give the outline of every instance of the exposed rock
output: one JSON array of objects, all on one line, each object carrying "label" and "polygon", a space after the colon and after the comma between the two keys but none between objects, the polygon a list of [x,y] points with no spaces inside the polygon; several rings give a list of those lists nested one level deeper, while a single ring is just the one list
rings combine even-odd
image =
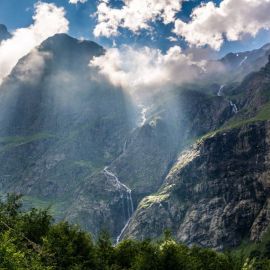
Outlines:
[{"label": "exposed rock", "polygon": [[2,41],[8,39],[12,36],[11,35],[8,31],[6,26],[2,24],[0,24],[0,44],[1,42]]},{"label": "exposed rock", "polygon": [[[235,245],[246,235],[250,234],[251,239],[257,239],[268,225],[269,211],[264,181],[256,178],[267,179],[267,170],[262,168],[262,159],[266,156],[268,144],[265,126],[257,124],[245,130],[230,131],[205,140],[204,143],[181,155],[181,160],[177,161],[178,155],[198,138],[207,133],[222,128],[231,121],[252,120],[269,101],[269,66],[247,77],[242,84],[225,85],[221,96],[217,95],[220,84],[196,82],[171,89],[143,93],[147,110],[140,114],[125,90],[114,86],[89,65],[90,58],[104,54],[104,49],[94,42],[80,41],[61,33],[45,41],[28,55],[22,58],[0,87],[0,192],[16,192],[24,194],[27,207],[51,206],[55,219],[66,219],[81,226],[96,235],[102,228],[107,228],[116,240],[131,215],[130,197],[136,208],[141,200],[140,206],[125,233],[134,237],[159,236],[165,228],[171,228],[179,240],[219,248],[224,246]],[[248,59],[239,65],[249,67],[258,60],[252,71],[262,64],[270,48],[266,47],[250,54]],[[230,101],[239,107],[237,114],[233,113]],[[255,166],[252,162],[256,151],[259,160]],[[250,195],[253,191],[257,194],[254,198]],[[245,216],[246,226],[241,215]]]},{"label": "exposed rock", "polygon": [[259,239],[268,227],[270,220],[269,212],[270,186],[270,164],[269,160],[270,148],[270,122],[259,123],[221,133],[206,139],[181,155],[178,161],[171,171],[159,192],[142,200],[136,212],[125,233],[125,237],[145,238],[150,237],[159,237],[165,229],[170,229],[178,240],[190,245],[195,244],[206,247],[213,247],[220,250],[225,248],[239,245],[244,238]]}]

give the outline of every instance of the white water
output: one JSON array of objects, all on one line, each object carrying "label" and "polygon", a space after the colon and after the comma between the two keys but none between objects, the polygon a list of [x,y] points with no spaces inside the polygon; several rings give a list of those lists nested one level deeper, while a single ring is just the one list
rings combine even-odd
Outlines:
[{"label": "white water", "polygon": [[126,139],[124,143],[123,152],[124,154],[126,152],[128,140]]},{"label": "white water", "polygon": [[[103,171],[104,171],[105,176],[106,176],[114,180],[115,184],[121,193],[121,197],[123,200],[123,204],[125,207],[125,202],[127,202],[127,211],[128,219],[125,225],[118,236],[117,237],[116,243],[118,244],[125,230],[129,224],[132,215],[134,211],[134,205],[132,197],[132,193],[131,189],[121,182],[117,176],[108,170],[108,167],[105,167]],[[125,198],[124,192],[126,193],[126,197]]]},{"label": "white water", "polygon": [[123,228],[118,236],[117,235],[116,244],[118,244],[119,243],[122,236],[124,232],[128,226],[130,222],[131,218],[129,218],[127,222]]},{"label": "white water", "polygon": [[[238,110],[237,105],[230,100],[229,99],[230,106],[231,106],[234,113],[237,114],[238,112]],[[222,96],[222,90],[224,89],[225,85],[221,85],[217,94],[218,96]]]},{"label": "white water", "polygon": [[242,66],[243,64],[248,58],[246,55],[243,60],[240,62],[239,66]]},{"label": "white water", "polygon": [[218,96],[222,96],[222,90],[224,89],[225,85],[221,85],[217,94]]},{"label": "white water", "polygon": [[141,108],[141,118],[139,122],[139,126],[142,126],[146,123],[147,119],[147,113],[149,109],[145,107],[145,106],[141,104],[140,106],[139,104],[139,108]]},{"label": "white water", "polygon": [[229,101],[231,106],[234,113],[237,114],[238,113],[238,109],[236,104],[235,104],[231,101]]}]

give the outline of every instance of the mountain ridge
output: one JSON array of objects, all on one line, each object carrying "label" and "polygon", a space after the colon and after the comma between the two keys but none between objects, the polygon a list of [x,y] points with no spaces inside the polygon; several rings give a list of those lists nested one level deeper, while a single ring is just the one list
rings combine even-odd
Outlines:
[{"label": "mountain ridge", "polygon": [[7,28],[4,24],[0,24],[0,43],[5,40],[11,38],[12,35],[9,33]]},{"label": "mountain ridge", "polygon": [[[251,74],[245,77],[241,70],[234,79],[244,77],[242,83],[231,80],[231,73],[225,86],[218,82],[199,85],[195,82],[166,91],[149,93],[143,107],[136,105],[128,92],[121,88],[113,86],[109,81],[99,75],[96,69],[89,67],[90,59],[105,53],[105,49],[92,41],[80,41],[65,34],[58,34],[48,39],[19,61],[16,66],[0,87],[0,136],[0,174],[1,192],[17,192],[25,195],[25,207],[51,205],[56,220],[66,219],[97,235],[101,229],[105,228],[111,233],[114,241],[128,236],[148,237],[147,233],[139,226],[147,221],[141,219],[141,214],[147,215],[146,210],[140,205],[156,204],[171,199],[162,191],[167,189],[166,180],[178,163],[178,157],[199,138],[203,137],[203,142],[220,136],[227,124],[227,129],[237,124],[254,119],[268,103],[268,65],[258,72],[257,68],[268,59],[260,60],[266,47],[252,53],[257,64]],[[158,238],[163,229],[167,229],[165,214],[157,211],[154,216],[160,223],[153,224],[151,233]],[[218,245],[212,246],[221,250],[222,244],[217,236]],[[237,142],[238,134],[233,133]],[[175,208],[180,203],[175,200]],[[161,192],[161,197],[155,195]],[[138,210],[132,213],[138,205]]]}]

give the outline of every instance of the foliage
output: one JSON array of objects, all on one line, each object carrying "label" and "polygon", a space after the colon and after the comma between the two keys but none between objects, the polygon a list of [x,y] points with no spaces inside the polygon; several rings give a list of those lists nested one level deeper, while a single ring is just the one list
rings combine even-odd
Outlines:
[{"label": "foliage", "polygon": [[21,196],[15,195],[7,195],[5,199],[0,202],[0,269],[21,270],[54,270],[58,269],[73,270],[165,270],[258,270],[256,269],[265,270],[270,269],[270,239],[265,240],[263,245],[254,245],[248,252],[231,252],[219,253],[210,249],[195,247],[188,247],[182,244],[175,242],[170,233],[166,231],[163,239],[156,241],[147,240],[143,241],[131,240],[125,240],[114,246],[107,232],[101,232],[97,240],[93,241],[90,234],[82,231],[76,226],[71,225],[66,222],[62,222],[55,224],[48,210],[41,210],[33,209],[28,212],[21,211]]}]

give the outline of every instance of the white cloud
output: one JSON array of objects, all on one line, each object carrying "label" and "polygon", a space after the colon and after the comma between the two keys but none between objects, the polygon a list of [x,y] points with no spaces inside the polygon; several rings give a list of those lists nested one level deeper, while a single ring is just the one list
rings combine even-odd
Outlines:
[{"label": "white cloud", "polygon": [[169,36],[167,39],[171,42],[176,42],[179,40],[177,38],[173,36]]},{"label": "white cloud", "polygon": [[95,57],[90,63],[90,67],[97,67],[100,73],[106,77],[115,85],[121,86],[131,91],[142,89],[166,86],[173,84],[180,84],[195,79],[202,71],[202,67],[205,63],[202,61],[198,62],[194,62],[191,55],[187,55],[183,53],[180,47],[176,46],[172,47],[164,54],[159,50],[146,47],[140,49],[136,49],[126,46],[119,49],[115,48],[110,49],[103,55],[99,57]]},{"label": "white cloud", "polygon": [[9,74],[20,58],[28,54],[33,48],[37,46],[46,39],[54,34],[66,32],[68,31],[68,22],[65,16],[65,9],[57,7],[53,4],[38,2],[35,6],[35,13],[33,17],[34,23],[27,28],[18,29],[14,32],[12,38],[2,42],[0,46],[0,82]]},{"label": "white cloud", "polygon": [[33,84],[39,81],[44,71],[45,64],[46,60],[52,58],[51,54],[47,52],[38,52],[40,51],[33,49],[35,50],[32,50],[28,57],[24,59],[22,63],[16,66],[16,78],[21,81],[29,84]]},{"label": "white cloud", "polygon": [[216,6],[213,2],[209,2],[194,9],[191,16],[191,21],[187,23],[176,19],[174,32],[178,35],[184,37],[189,44],[197,46],[201,46],[208,45],[214,49],[219,50],[225,40],[225,38],[231,41],[241,40],[247,34],[254,36],[262,29],[270,29],[270,19],[269,15],[270,7],[270,0],[223,0],[219,6]]},{"label": "white cloud", "polygon": [[98,23],[94,30],[94,36],[104,36],[109,37],[118,35],[118,31],[120,27],[125,28],[135,33],[142,29],[150,29],[150,23],[154,21],[159,20],[166,24],[174,22],[176,13],[181,10],[181,5],[183,0],[123,0],[123,6],[120,8],[115,8],[111,7],[108,0],[100,0],[97,9],[97,19]]},{"label": "white cloud", "polygon": [[82,3],[86,3],[88,1],[86,0],[69,0],[69,3],[74,4]]}]

